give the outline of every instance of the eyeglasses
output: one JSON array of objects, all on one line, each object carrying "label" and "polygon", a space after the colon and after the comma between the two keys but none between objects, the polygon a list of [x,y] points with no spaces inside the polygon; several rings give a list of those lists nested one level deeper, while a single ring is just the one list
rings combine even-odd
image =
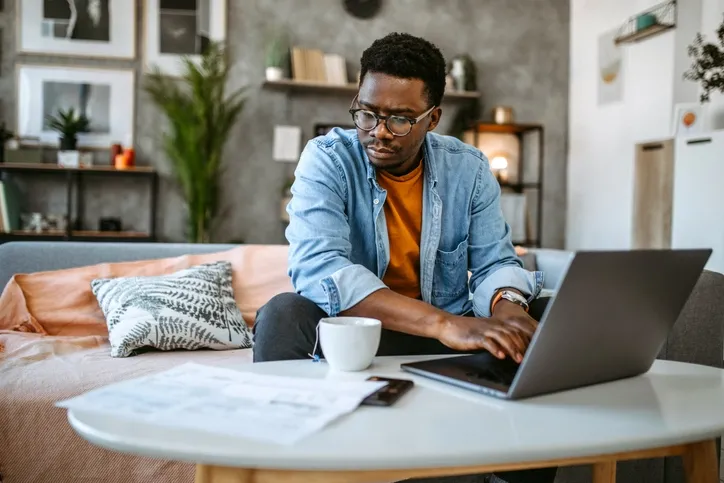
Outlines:
[{"label": "eyeglasses", "polygon": [[352,108],[357,100],[357,94],[352,102],[349,111],[356,127],[364,131],[370,131],[376,128],[380,122],[384,120],[387,130],[395,136],[404,136],[410,133],[414,125],[430,114],[436,106],[432,107],[416,118],[395,115],[389,116],[383,116],[368,110]]}]

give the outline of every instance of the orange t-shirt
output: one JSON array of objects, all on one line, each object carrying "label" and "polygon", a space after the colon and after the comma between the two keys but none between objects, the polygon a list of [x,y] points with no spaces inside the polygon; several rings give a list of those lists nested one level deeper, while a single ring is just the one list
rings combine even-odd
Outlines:
[{"label": "orange t-shirt", "polygon": [[378,182],[382,188],[388,192],[384,208],[389,237],[390,253],[390,261],[383,282],[393,291],[411,298],[421,298],[420,279],[420,243],[422,223],[423,189],[424,182],[422,162],[416,169],[405,175],[397,177],[379,170]]}]

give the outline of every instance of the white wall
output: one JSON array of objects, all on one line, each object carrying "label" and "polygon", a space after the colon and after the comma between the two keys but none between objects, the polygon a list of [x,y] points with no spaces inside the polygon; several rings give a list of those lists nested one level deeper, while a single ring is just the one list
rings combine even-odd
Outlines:
[{"label": "white wall", "polygon": [[[699,101],[699,87],[682,79],[682,75],[692,62],[685,51],[697,32],[702,32],[712,42],[715,38],[715,30],[722,20],[724,12],[724,0],[678,0],[678,28],[634,44],[624,44],[624,93],[622,102],[601,106],[597,102],[597,39],[601,33],[621,25],[627,18],[657,4],[661,0],[571,0],[570,76],[569,121],[568,199],[566,242],[567,249],[627,249],[631,247],[634,145],[639,142],[671,137],[674,103]],[[724,95],[713,94],[711,103],[706,105],[709,129],[724,129]]]},{"label": "white wall", "polygon": [[674,30],[635,44],[625,44],[623,55],[624,65],[624,87],[623,102],[599,106],[597,99],[597,40],[601,33],[621,25],[628,17],[656,4],[658,0],[571,0],[571,37],[568,190],[568,212],[566,246],[570,249],[606,249],[629,248],[631,240],[634,144],[641,141],[667,136],[670,132],[673,95],[674,53]]}]

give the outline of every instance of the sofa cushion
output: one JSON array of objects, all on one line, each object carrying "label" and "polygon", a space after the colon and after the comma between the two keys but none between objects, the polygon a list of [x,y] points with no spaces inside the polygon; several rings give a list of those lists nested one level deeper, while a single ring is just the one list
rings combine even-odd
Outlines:
[{"label": "sofa cushion", "polygon": [[232,265],[234,298],[247,324],[253,325],[257,309],[277,293],[294,290],[287,272],[287,257],[288,247],[284,245],[242,245],[231,249],[213,253],[191,254],[167,258],[125,262],[104,263],[74,268],[15,275],[6,285],[0,298],[0,330],[14,330],[51,335],[78,336],[92,335],[107,336],[108,332],[104,316],[92,292],[90,284],[93,279],[138,276],[157,276],[171,273],[197,265],[223,260],[229,261]]},{"label": "sofa cushion", "polygon": [[162,350],[174,350],[178,349],[195,350],[203,348],[221,350],[251,348],[251,334],[243,319],[233,295],[231,264],[227,261],[220,261],[184,269],[173,274],[151,277],[128,277],[96,279],[91,282],[91,287],[106,318],[112,357],[128,357],[150,348]]},{"label": "sofa cushion", "polygon": [[57,402],[112,383],[157,373],[188,362],[220,367],[234,368],[252,361],[252,349],[220,351],[208,350],[167,352],[151,351],[128,358],[109,358],[110,346],[100,337],[71,337],[0,331],[0,346],[5,345],[6,351],[0,353],[0,464],[4,483],[23,482],[77,483],[82,482],[123,483],[143,482],[173,483],[194,481],[194,463],[171,461],[109,450],[91,443],[79,436],[68,422],[67,410],[54,406]]}]

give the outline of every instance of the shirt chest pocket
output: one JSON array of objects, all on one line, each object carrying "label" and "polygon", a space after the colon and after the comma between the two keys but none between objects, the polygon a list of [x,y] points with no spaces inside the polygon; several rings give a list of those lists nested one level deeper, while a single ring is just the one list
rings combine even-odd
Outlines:
[{"label": "shirt chest pocket", "polygon": [[434,273],[432,287],[432,295],[436,298],[456,298],[466,293],[469,293],[467,261],[468,259],[468,239],[466,238],[452,251],[437,250],[434,268]]}]

